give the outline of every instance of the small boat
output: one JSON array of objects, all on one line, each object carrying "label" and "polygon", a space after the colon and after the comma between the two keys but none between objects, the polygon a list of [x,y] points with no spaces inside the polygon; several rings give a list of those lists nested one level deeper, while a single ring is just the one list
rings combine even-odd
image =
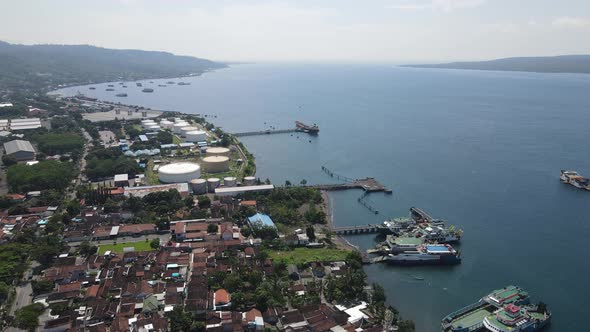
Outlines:
[{"label": "small boat", "polygon": [[138,82],[135,84],[139,87],[143,86],[142,85],[142,83]]},{"label": "small boat", "polygon": [[415,280],[419,280],[421,281],[425,279],[424,277],[412,275],[413,279]]},{"label": "small boat", "polygon": [[115,95],[118,97],[127,97],[128,96],[127,93],[120,93]]},{"label": "small boat", "polygon": [[184,82],[180,82],[176,85],[184,85],[182,86],[186,85],[190,85],[192,83]]},{"label": "small boat", "polygon": [[142,92],[149,93],[153,92],[155,90],[151,88],[144,88],[142,91]]},{"label": "small boat", "polygon": [[107,88],[106,91],[114,91],[114,89],[112,88]]},{"label": "small boat", "polygon": [[93,87],[89,87],[90,90],[94,90],[97,88]]},{"label": "small boat", "polygon": [[159,84],[158,87],[167,87],[167,85]]},{"label": "small boat", "polygon": [[108,87],[114,87],[114,85],[110,84],[109,83]]},{"label": "small boat", "polygon": [[174,84],[176,83],[172,81],[168,81],[167,84]]},{"label": "small boat", "polygon": [[124,88],[127,88],[127,86],[125,85],[121,86]]}]

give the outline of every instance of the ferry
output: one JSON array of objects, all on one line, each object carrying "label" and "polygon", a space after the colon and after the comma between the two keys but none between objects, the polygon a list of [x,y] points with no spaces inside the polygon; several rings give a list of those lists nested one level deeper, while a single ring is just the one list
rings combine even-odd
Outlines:
[{"label": "ferry", "polygon": [[567,170],[561,170],[560,179],[563,182],[571,185],[577,188],[581,189],[590,190],[590,180],[587,178],[580,175],[575,171]]},{"label": "ferry", "polygon": [[509,304],[485,318],[483,322],[484,327],[489,331],[496,332],[532,332],[539,331],[550,323],[551,319],[551,313],[549,312],[544,304],[540,303],[536,305],[529,305],[521,306],[514,304]]},{"label": "ferry", "polygon": [[[434,219],[427,215],[422,211],[416,208],[410,208],[410,218],[398,218],[386,221],[383,222],[383,226],[379,231],[386,234],[403,235],[407,235],[424,238],[425,242],[432,243],[452,243],[459,242],[463,234],[463,230],[456,228],[453,225],[445,226],[445,220]],[[428,217],[426,218],[416,215],[416,210],[417,210]]]},{"label": "ferry", "polygon": [[452,265],[459,264],[461,261],[460,255],[451,245],[433,244],[429,245],[418,246],[415,251],[407,251],[396,254],[390,254],[385,257],[385,261],[390,264],[397,265]]},{"label": "ferry", "polygon": [[319,127],[315,124],[311,126],[305,124],[299,121],[295,121],[296,126],[297,130],[312,134],[317,134],[319,131]]},{"label": "ferry", "polygon": [[444,332],[467,332],[480,331],[484,329],[484,322],[485,318],[507,305],[511,304],[518,305],[526,305],[530,303],[529,293],[517,286],[510,285],[501,289],[498,289],[483,297],[478,301],[454,312],[444,317],[441,323],[441,330]]},{"label": "ferry", "polygon": [[150,93],[154,91],[154,89],[150,88],[145,88],[141,91],[143,92]]},{"label": "ferry", "polygon": [[127,93],[120,93],[115,95],[118,97],[127,97],[128,96]]}]

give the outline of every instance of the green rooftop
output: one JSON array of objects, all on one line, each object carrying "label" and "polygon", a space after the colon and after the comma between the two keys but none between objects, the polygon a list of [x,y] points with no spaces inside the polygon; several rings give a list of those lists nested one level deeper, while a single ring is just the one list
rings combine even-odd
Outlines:
[{"label": "green rooftop", "polygon": [[402,246],[415,246],[423,244],[424,240],[422,238],[410,237],[399,237],[391,239],[391,243],[396,244]]}]

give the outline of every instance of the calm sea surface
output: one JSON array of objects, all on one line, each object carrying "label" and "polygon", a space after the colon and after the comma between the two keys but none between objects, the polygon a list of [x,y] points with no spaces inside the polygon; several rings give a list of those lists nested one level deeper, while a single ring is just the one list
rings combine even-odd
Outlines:
[{"label": "calm sea surface", "polygon": [[[301,65],[240,65],[196,77],[174,80],[192,82],[187,86],[156,87],[170,80],[154,80],[154,93],[143,93],[134,84],[115,92],[105,92],[106,84],[97,85],[96,91],[81,87],[63,89],[62,94],[74,94],[79,91],[93,97],[162,109],[211,115],[209,120],[231,132],[293,127],[294,120],[319,124],[321,131],[318,137],[310,137],[302,133],[242,138],[257,159],[258,176],[280,184],[287,180],[297,183],[304,178],[310,183],[325,183],[334,181],[321,171],[321,165],[352,178],[372,176],[394,190],[394,195],[372,194],[367,198],[381,213],[375,216],[356,202],[360,191],[337,192],[331,196],[336,225],[377,223],[391,217],[406,216],[411,206],[416,206],[465,230],[460,248],[464,261],[456,267],[421,267],[409,268],[374,265],[366,268],[369,278],[384,285],[390,302],[407,318],[415,320],[419,332],[438,331],[441,318],[450,312],[473,302],[491,290],[515,283],[528,290],[534,298],[548,303],[554,314],[551,331],[587,331],[590,265],[590,220],[588,216],[590,194],[559,183],[559,169],[569,168],[590,176],[590,76],[580,75],[411,69],[385,66]],[[374,236],[348,237],[351,242],[367,249],[374,244]],[[130,95],[119,99],[113,95],[124,90]]]}]

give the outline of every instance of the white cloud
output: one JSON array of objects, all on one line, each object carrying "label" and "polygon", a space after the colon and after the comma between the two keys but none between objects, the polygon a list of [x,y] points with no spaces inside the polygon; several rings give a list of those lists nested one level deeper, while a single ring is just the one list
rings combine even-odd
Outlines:
[{"label": "white cloud", "polygon": [[476,7],[484,4],[487,0],[413,0],[415,1],[408,0],[404,0],[389,5],[386,7],[390,9],[405,10],[423,10],[425,9],[442,11],[449,12],[457,9],[468,8]]},{"label": "white cloud", "polygon": [[577,17],[559,17],[555,19],[554,19],[552,23],[552,25],[556,27],[569,28],[577,28],[586,27],[590,26],[590,19]]}]

